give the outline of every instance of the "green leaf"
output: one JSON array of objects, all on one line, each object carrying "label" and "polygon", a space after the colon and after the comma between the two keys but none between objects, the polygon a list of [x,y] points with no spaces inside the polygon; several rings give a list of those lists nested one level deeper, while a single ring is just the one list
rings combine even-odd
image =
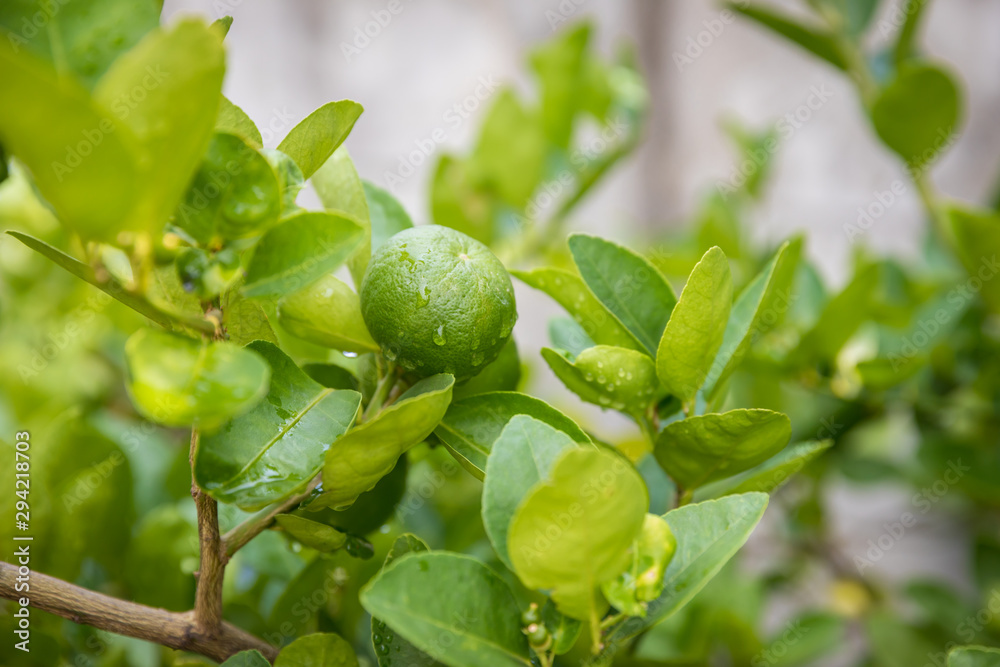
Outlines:
[{"label": "green leaf", "polygon": [[265,148],[261,152],[272,167],[278,180],[280,192],[281,211],[279,218],[286,218],[291,215],[302,210],[296,202],[299,193],[305,185],[305,180],[301,170],[292,158],[278,150]]},{"label": "green leaf", "polygon": [[758,6],[751,6],[747,3],[729,3],[728,7],[732,10],[740,13],[763,26],[781,35],[842,71],[848,71],[848,64],[836,42],[836,38],[826,30],[805,26],[798,23],[779,12]]},{"label": "green leaf", "polygon": [[456,387],[453,393],[453,400],[458,401],[471,396],[485,393],[501,391],[515,391],[521,379],[521,364],[515,340],[512,336],[507,341],[495,360],[486,365],[479,373]]},{"label": "green leaf", "polygon": [[571,618],[559,612],[556,605],[551,599],[547,599],[542,611],[542,620],[543,624],[553,638],[552,652],[556,655],[561,655],[570,651],[574,646],[582,630],[582,624],[579,620]]},{"label": "green leaf", "polygon": [[510,419],[516,415],[527,415],[569,435],[576,442],[589,443],[590,439],[575,422],[542,400],[518,392],[494,392],[473,396],[456,402],[450,406],[435,433],[449,451],[469,472],[480,480],[484,480],[488,457],[495,442]]},{"label": "green leaf", "polygon": [[803,241],[799,238],[783,244],[771,261],[744,289],[734,303],[727,323],[722,343],[705,381],[706,400],[712,400],[725,385],[726,381],[745,356],[752,344],[781,321],[793,302],[791,293]]},{"label": "green leaf", "polygon": [[661,466],[679,486],[686,490],[694,489],[707,483],[728,477],[758,465],[780,451],[788,442],[791,432],[790,420],[784,414],[761,409],[739,409],[728,412],[708,414],[671,422],[658,436],[653,454]]},{"label": "green leaf", "polygon": [[1000,666],[1000,649],[977,646],[956,647],[949,652],[948,657],[947,667],[996,667]]},{"label": "green leaf", "polygon": [[242,298],[230,291],[230,299],[226,304],[223,315],[224,323],[230,342],[240,345],[246,345],[256,340],[262,340],[278,345],[278,340],[261,305],[253,300]]},{"label": "green leaf", "polygon": [[667,391],[685,403],[693,399],[705,380],[723,340],[732,303],[733,286],[727,258],[718,247],[712,247],[692,270],[659,343],[656,358],[657,374]]},{"label": "green leaf", "polygon": [[902,12],[906,17],[893,50],[894,59],[898,69],[907,60],[916,55],[918,50],[916,47],[917,35],[924,10],[930,4],[930,0],[904,0],[896,11]]},{"label": "green leaf", "polygon": [[513,569],[508,553],[507,542],[508,528],[515,511],[522,500],[535,484],[546,479],[554,462],[565,449],[577,446],[576,442],[565,433],[527,415],[514,415],[494,443],[486,464],[485,479],[482,496],[482,517],[485,530],[498,556],[509,568]]},{"label": "green leaf", "polygon": [[0,105],[0,143],[31,170],[34,182],[61,222],[87,239],[110,240],[130,224],[130,214],[136,204],[140,178],[138,142],[129,128],[94,103],[87,92],[71,78],[61,78],[50,68],[4,37],[0,41],[0,99],[30,101],[26,103],[7,103]]},{"label": "green leaf", "polygon": [[568,149],[572,136],[575,117],[583,100],[584,73],[585,57],[592,29],[589,24],[583,23],[564,33],[559,38],[549,41],[531,55],[531,64],[538,77],[541,91],[542,121],[551,142],[561,149]]},{"label": "green leaf", "polygon": [[371,254],[371,242],[372,236],[370,218],[365,189],[346,148],[340,147],[333,154],[312,176],[312,182],[318,197],[327,210],[343,212],[362,227],[362,236],[359,248],[351,258],[349,266],[355,287],[359,289]]},{"label": "green leaf", "polygon": [[766,461],[729,479],[723,480],[700,487],[694,496],[697,501],[750,492],[758,492],[771,493],[785,484],[797,473],[831,447],[832,440],[803,442],[790,446]]},{"label": "green leaf", "polygon": [[300,516],[289,514],[279,514],[275,519],[277,525],[288,533],[293,538],[304,545],[322,552],[329,552],[339,549],[347,543],[348,536],[332,527]]},{"label": "green leaf", "polygon": [[642,344],[651,356],[655,353],[677,299],[670,285],[658,270],[648,260],[628,249],[595,236],[575,234],[569,237],[569,247],[580,274],[589,289],[600,301]]},{"label": "green leaf", "polygon": [[518,605],[508,585],[485,565],[467,556],[444,552],[408,553],[391,563],[361,590],[360,599],[365,609],[426,654],[451,667],[530,667],[529,651],[526,638],[521,631]]},{"label": "green leaf", "polygon": [[656,398],[655,394],[659,386],[654,362],[650,357],[640,352],[623,348],[599,345],[585,350],[574,360],[569,359],[565,353],[545,347],[541,351],[543,357],[556,375],[567,387],[587,402],[640,416]]},{"label": "green leaf", "polygon": [[478,142],[472,158],[472,167],[488,187],[515,209],[523,209],[541,180],[548,146],[545,134],[536,113],[524,107],[513,90],[505,88],[498,92],[483,122]]},{"label": "green leaf", "polygon": [[674,613],[692,599],[722,568],[746,541],[761,518],[767,505],[768,495],[761,493],[748,493],[681,507],[665,514],[664,517],[677,541],[677,547],[663,579],[663,591],[658,598],[649,604],[646,618],[630,618],[608,638],[608,646],[615,646],[641,632]]},{"label": "green leaf", "polygon": [[0,33],[4,33],[3,40],[19,50],[23,46],[38,56],[48,60],[60,74],[70,74],[90,88],[119,56],[133,48],[144,35],[158,26],[161,4],[156,0],[90,0],[86,2],[68,1],[53,5],[42,0],[21,0],[0,3]]},{"label": "green leaf", "polygon": [[219,666],[221,667],[270,667],[270,662],[258,651],[252,649],[247,651],[243,651],[234,655]]},{"label": "green leaf", "polygon": [[233,23],[233,16],[225,15],[212,22],[211,26],[223,39],[227,36]]},{"label": "green leaf", "polygon": [[94,89],[94,100],[112,112],[130,129],[138,141],[140,174],[138,198],[135,209],[130,214],[130,228],[156,232],[165,224],[181,199],[211,139],[218,111],[224,70],[224,51],[218,35],[200,20],[183,20],[166,30],[157,29],[142,39],[135,47],[113,63]]},{"label": "green leaf", "polygon": [[397,233],[413,226],[412,220],[401,204],[387,191],[367,181],[362,181],[370,218],[371,234],[371,252],[374,253],[384,242]]},{"label": "green leaf", "polygon": [[576,321],[570,318],[559,317],[550,319],[548,329],[549,337],[553,348],[566,351],[574,357],[579,355],[585,350],[596,344]]},{"label": "green leaf", "polygon": [[359,425],[334,442],[327,452],[323,469],[323,494],[312,502],[318,507],[329,506],[340,508],[352,504],[360,494],[370,489],[384,476],[392,470],[401,455],[427,438],[442,419],[451,400],[454,377],[447,374],[438,374],[422,380],[401,395],[397,401],[380,412],[372,419]]},{"label": "green leaf", "polygon": [[358,660],[350,644],[337,634],[329,633],[317,633],[298,638],[282,650],[275,661],[274,667],[358,667]]},{"label": "green leaf", "polygon": [[233,134],[215,133],[187,190],[175,213],[173,225],[193,242],[205,247],[216,244],[221,240],[238,239],[256,235],[277,222],[281,204],[281,192],[277,176],[267,159],[239,136]]},{"label": "green leaf", "polygon": [[572,448],[565,450],[549,471],[549,478],[535,485],[518,507],[508,527],[507,546],[510,559],[519,578],[528,588],[548,591],[562,613],[573,618],[586,619],[601,615],[606,606],[599,591],[601,584],[617,576],[628,565],[628,549],[640,533],[649,500],[644,483],[636,470],[621,455],[594,448]]},{"label": "green leaf", "polygon": [[258,244],[247,270],[247,277],[243,292],[246,296],[278,296],[296,291],[333,271],[361,247],[364,241],[364,230],[356,220],[331,212],[302,212],[293,215],[267,232]]},{"label": "green leaf", "polygon": [[880,0],[841,0],[841,4],[844,5],[841,10],[846,20],[848,33],[855,38],[860,38],[869,26],[880,4]]},{"label": "green leaf", "polygon": [[184,611],[192,608],[195,598],[195,578],[191,575],[197,567],[199,555],[197,526],[174,506],[160,506],[144,517],[135,529],[125,561],[125,578],[129,585],[132,598],[135,602],[176,611]]},{"label": "green leaf", "polygon": [[947,213],[961,260],[970,276],[974,276],[982,283],[981,294],[982,298],[994,312],[1000,312],[1000,281],[994,280],[1000,268],[997,264],[997,257],[1000,253],[1000,213],[986,209],[976,209],[969,207],[952,206],[947,209]]},{"label": "green leaf", "polygon": [[258,150],[263,147],[263,140],[257,127],[246,113],[238,106],[233,103],[226,97],[222,95],[215,127],[216,132],[238,135],[247,143]]},{"label": "green leaf", "polygon": [[380,348],[370,335],[362,317],[359,297],[349,286],[332,275],[326,275],[303,289],[285,296],[278,301],[278,320],[289,333],[306,341],[326,347],[358,353],[378,352]]},{"label": "green leaf", "polygon": [[540,268],[529,271],[510,271],[513,275],[530,286],[546,293],[561,305],[583,329],[592,340],[599,344],[628,348],[639,351],[644,351],[644,347],[627,328],[622,325],[612,313],[606,309],[587,287],[581,278],[565,270],[554,268]]},{"label": "green leaf", "polygon": [[304,177],[308,179],[328,160],[347,137],[363,110],[362,105],[350,100],[342,100],[325,104],[314,111],[291,130],[278,146],[278,150],[290,156],[300,167]]},{"label": "green leaf", "polygon": [[437,164],[431,185],[431,212],[434,223],[458,230],[488,245],[494,241],[494,220],[497,206],[495,200],[480,190],[470,161],[450,155],[442,155]]},{"label": "green leaf", "polygon": [[676,550],[676,540],[668,524],[661,516],[646,514],[641,533],[630,548],[630,563],[626,570],[613,579],[602,584],[602,592],[613,607],[630,616],[646,616],[646,603],[656,599],[662,593],[664,573]]},{"label": "green leaf", "polygon": [[407,457],[401,457],[390,473],[386,475],[370,490],[359,495],[357,500],[346,510],[337,510],[330,508],[315,509],[309,504],[297,511],[297,515],[332,526],[343,532],[358,536],[365,536],[380,528],[392,518],[397,506],[405,495],[408,466]]},{"label": "green leaf", "polygon": [[207,430],[251,409],[267,394],[270,371],[264,360],[254,352],[229,343],[200,341],[180,335],[142,328],[131,336],[125,344],[129,394],[139,413],[153,422],[169,426],[198,426]]},{"label": "green leaf", "polygon": [[35,251],[49,259],[73,275],[92,285],[156,323],[166,328],[171,328],[173,324],[171,317],[162,312],[142,297],[130,291],[123,285],[109,276],[107,279],[99,279],[92,267],[79,261],[56,248],[32,236],[14,231],[8,231],[7,233]]},{"label": "green leaf", "polygon": [[[372,616],[372,641],[379,667],[391,667],[395,665],[410,667],[437,667],[441,664],[417,648],[397,633],[393,632],[384,622]],[[405,533],[396,538],[387,555],[382,569],[407,554],[430,551],[428,545],[416,535]]]},{"label": "green leaf", "polygon": [[934,161],[942,151],[949,147],[961,113],[961,100],[957,86],[952,76],[940,68],[927,64],[911,64],[899,69],[895,78],[880,93],[871,108],[871,118],[876,131],[884,143],[901,157],[911,169],[919,169]]},{"label": "green leaf", "polygon": [[812,326],[802,337],[795,355],[804,358],[817,357],[822,360],[832,360],[847,341],[870,316],[872,297],[879,278],[879,265],[872,263],[857,268],[851,280],[842,291],[827,302],[819,317]]},{"label": "green leaf", "polygon": [[332,442],[352,426],[360,405],[361,395],[354,391],[329,389],[310,379],[292,360],[273,344],[256,340],[245,349],[262,357],[270,369],[271,385],[266,397],[255,409],[227,424],[217,432],[203,435],[195,456],[194,477],[199,486],[220,502],[234,504],[247,511],[256,510],[302,491],[322,468],[323,457]]}]

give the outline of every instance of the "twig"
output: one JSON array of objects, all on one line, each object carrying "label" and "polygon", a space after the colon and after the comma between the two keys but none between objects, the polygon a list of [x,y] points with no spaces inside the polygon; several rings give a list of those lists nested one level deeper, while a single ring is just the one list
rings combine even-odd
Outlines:
[{"label": "twig", "polygon": [[292,497],[247,519],[227,532],[222,538],[222,550],[224,561],[227,562],[234,554],[251,540],[272,525],[276,516],[294,508],[310,495],[320,482],[321,476],[317,475],[303,492]]},{"label": "twig", "polygon": [[176,613],[123,600],[85,589],[59,579],[36,572],[30,574],[30,590],[25,592],[15,591],[18,568],[0,560],[0,598],[15,600],[27,596],[31,607],[51,613],[79,624],[84,624],[113,633],[153,642],[173,649],[194,652],[220,662],[241,651],[256,649],[272,662],[278,654],[277,648],[231,624],[221,623],[215,633],[206,633],[192,612]]},{"label": "twig", "polygon": [[[215,500],[203,492],[192,479],[191,493],[196,504],[200,551],[200,563],[197,578],[197,586],[194,616],[204,633],[211,635],[219,631],[222,621],[222,590],[225,565],[219,528],[217,504]],[[194,467],[193,463],[199,440],[198,428],[192,428],[190,458],[193,472]]]}]

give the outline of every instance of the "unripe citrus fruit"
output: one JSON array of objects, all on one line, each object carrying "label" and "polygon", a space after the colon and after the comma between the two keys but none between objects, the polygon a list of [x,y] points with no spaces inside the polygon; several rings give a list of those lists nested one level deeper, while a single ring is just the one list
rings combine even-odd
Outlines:
[{"label": "unripe citrus fruit", "polygon": [[372,336],[379,344],[386,358],[421,376],[450,372],[459,380],[475,375],[497,357],[510,335],[517,317],[514,293],[509,275],[500,261],[485,245],[451,228],[429,225],[404,230],[387,240],[371,258],[361,288],[362,316]]}]

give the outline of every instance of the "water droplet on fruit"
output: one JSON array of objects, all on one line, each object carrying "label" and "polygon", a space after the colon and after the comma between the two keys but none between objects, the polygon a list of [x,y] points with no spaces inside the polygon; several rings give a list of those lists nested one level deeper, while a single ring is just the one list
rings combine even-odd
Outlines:
[{"label": "water droplet on fruit", "polygon": [[597,363],[597,368],[601,369],[604,365],[603,362],[599,361]]},{"label": "water droplet on fruit", "polygon": [[397,358],[397,354],[394,350],[390,348],[391,349],[385,349],[383,353],[385,357],[388,361],[395,361]]},{"label": "water droplet on fruit", "polygon": [[431,291],[429,287],[425,282],[419,287],[417,295],[418,307],[423,307],[428,305],[430,299]]},{"label": "water droplet on fruit", "polygon": [[584,377],[587,382],[592,382],[594,378],[593,374],[588,372],[589,373],[586,373]]},{"label": "water droplet on fruit", "polygon": [[607,381],[604,375],[598,375],[597,379],[598,383],[603,384]]},{"label": "water droplet on fruit", "polygon": [[444,326],[442,323],[438,328],[432,335],[432,339],[435,344],[439,346],[445,345],[447,341],[444,335]]},{"label": "water droplet on fruit", "polygon": [[603,396],[603,395],[599,397],[599,403],[602,405],[607,405],[611,402],[609,397],[605,396]]},{"label": "water droplet on fruit", "polygon": [[619,369],[618,372],[618,376],[621,377],[625,377],[625,373],[624,369]]},{"label": "water droplet on fruit", "polygon": [[627,380],[631,380],[633,379],[633,375],[631,372],[627,372],[629,373],[626,373],[626,378]]},{"label": "water droplet on fruit", "polygon": [[477,352],[472,355],[471,361],[473,366],[478,366],[482,364],[484,359],[482,353]]}]

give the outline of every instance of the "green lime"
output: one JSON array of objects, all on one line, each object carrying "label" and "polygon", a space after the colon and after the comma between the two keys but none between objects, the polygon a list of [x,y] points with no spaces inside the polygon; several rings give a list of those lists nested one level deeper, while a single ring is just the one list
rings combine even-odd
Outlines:
[{"label": "green lime", "polygon": [[372,256],[362,283],[360,294],[363,319],[386,358],[421,376],[450,372],[461,380],[475,375],[498,356],[510,336],[517,317],[514,293],[509,275],[502,263],[485,245],[451,228],[429,225],[405,230],[391,237]]}]

